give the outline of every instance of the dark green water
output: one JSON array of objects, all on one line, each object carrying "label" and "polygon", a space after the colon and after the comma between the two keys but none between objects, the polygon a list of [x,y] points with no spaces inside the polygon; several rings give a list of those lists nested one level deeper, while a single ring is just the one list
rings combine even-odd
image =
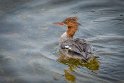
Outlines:
[{"label": "dark green water", "polygon": [[[124,64],[123,66],[124,60],[124,0],[0,0],[0,83],[68,83],[69,78],[77,83],[124,83]],[[72,68],[64,64],[57,61],[58,57],[58,40],[61,35],[65,30],[65,27],[58,27],[52,23],[64,20],[65,18],[70,16],[77,16],[82,26],[79,27],[79,31],[76,33],[76,37],[84,38],[92,44],[96,55],[99,56],[99,69],[95,72],[94,72],[86,67],[82,67]],[[70,68],[71,72],[66,69]]]}]

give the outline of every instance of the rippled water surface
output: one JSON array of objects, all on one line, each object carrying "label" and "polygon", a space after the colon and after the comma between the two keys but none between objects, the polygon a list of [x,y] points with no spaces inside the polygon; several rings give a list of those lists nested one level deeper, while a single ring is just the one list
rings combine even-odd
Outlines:
[{"label": "rippled water surface", "polygon": [[[0,0],[0,83],[69,83],[67,82],[77,83],[124,83],[124,64],[123,66],[124,60],[124,0]],[[76,66],[82,63],[76,61],[76,63],[68,63],[64,61],[58,60],[58,40],[61,35],[65,30],[65,27],[56,26],[52,23],[64,20],[65,18],[70,16],[77,16],[81,25],[78,32],[76,33],[76,37],[84,38],[92,44],[94,49],[95,54],[99,57],[98,61],[94,61],[91,65],[87,64],[83,64],[80,68]],[[98,71],[91,71],[96,70]]]}]

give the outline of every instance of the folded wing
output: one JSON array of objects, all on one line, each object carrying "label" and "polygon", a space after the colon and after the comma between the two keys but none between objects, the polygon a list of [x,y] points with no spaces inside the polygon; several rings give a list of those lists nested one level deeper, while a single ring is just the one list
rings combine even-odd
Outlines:
[{"label": "folded wing", "polygon": [[66,49],[69,51],[67,52],[71,52],[69,53],[75,55],[85,58],[83,59],[88,59],[91,55],[93,52],[91,46],[86,40],[77,38],[73,40],[69,40],[62,42],[60,47],[62,48],[60,49]]}]

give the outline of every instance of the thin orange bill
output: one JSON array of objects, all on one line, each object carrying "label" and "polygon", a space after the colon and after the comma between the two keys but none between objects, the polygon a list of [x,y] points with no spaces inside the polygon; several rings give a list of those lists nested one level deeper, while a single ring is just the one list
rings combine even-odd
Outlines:
[{"label": "thin orange bill", "polygon": [[53,24],[63,26],[66,25],[62,22],[57,22]]}]

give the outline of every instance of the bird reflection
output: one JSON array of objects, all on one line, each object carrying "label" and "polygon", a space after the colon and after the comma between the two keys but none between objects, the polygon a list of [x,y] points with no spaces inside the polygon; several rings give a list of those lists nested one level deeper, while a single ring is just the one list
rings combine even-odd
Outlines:
[{"label": "bird reflection", "polygon": [[100,63],[99,62],[97,58],[95,57],[90,58],[87,62],[82,61],[82,60],[69,57],[66,56],[62,54],[61,53],[58,59],[58,63],[59,62],[68,66],[68,68],[64,70],[64,74],[65,78],[68,82],[69,83],[76,83],[76,76],[73,74],[72,74],[77,68],[81,67],[85,67],[90,70],[94,72],[98,70],[99,70]]}]

